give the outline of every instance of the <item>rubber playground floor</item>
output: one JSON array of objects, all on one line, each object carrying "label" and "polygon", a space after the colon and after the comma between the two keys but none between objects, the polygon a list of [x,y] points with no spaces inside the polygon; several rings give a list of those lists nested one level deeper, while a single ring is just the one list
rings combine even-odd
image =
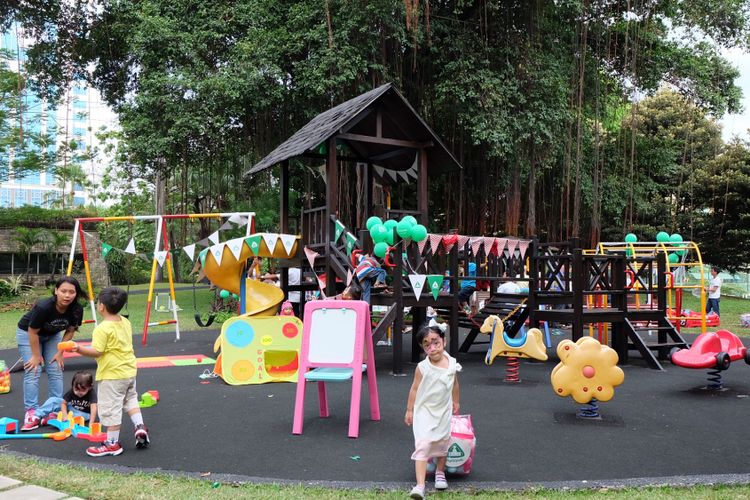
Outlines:
[{"label": "rubber playground floor", "polygon": [[[472,474],[451,480],[451,488],[585,487],[639,485],[750,482],[746,443],[750,441],[750,366],[736,362],[724,374],[726,391],[707,392],[705,371],[678,368],[667,363],[665,373],[651,370],[634,354],[629,365],[624,365],[625,379],[610,402],[601,403],[602,422],[582,421],[574,417],[578,406],[572,399],[555,396],[548,378],[557,361],[553,353],[548,363],[522,362],[520,374],[524,382],[518,385],[503,384],[504,360],[499,357],[491,367],[483,364],[483,348],[476,345],[471,353],[460,357],[461,413],[471,413],[477,436],[477,447]],[[138,392],[155,389],[161,394],[158,405],[142,410],[153,441],[148,450],[135,450],[130,420],[123,420],[122,442],[126,452],[117,457],[91,458],[85,455],[86,441],[71,438],[61,443],[46,439],[1,441],[2,450],[72,463],[130,471],[176,471],[197,477],[211,471],[211,481],[297,482],[327,486],[405,488],[413,483],[412,432],[402,421],[414,366],[407,363],[408,376],[392,376],[389,363],[390,347],[377,346],[376,355],[382,420],[370,422],[367,398],[363,396],[360,438],[347,438],[349,383],[329,384],[330,419],[317,416],[317,390],[308,388],[304,435],[291,435],[295,384],[284,383],[230,387],[220,379],[200,380],[206,365],[139,369]],[[137,357],[200,354],[213,356],[212,347],[217,331],[183,332],[183,340],[176,342],[171,334],[153,335],[147,348],[135,340]],[[0,415],[22,419],[22,372],[12,373],[12,393],[0,396]],[[95,362],[87,358],[70,358],[65,369],[66,387],[77,369],[95,370]],[[11,362],[18,357],[16,349],[0,351],[0,358]]]}]

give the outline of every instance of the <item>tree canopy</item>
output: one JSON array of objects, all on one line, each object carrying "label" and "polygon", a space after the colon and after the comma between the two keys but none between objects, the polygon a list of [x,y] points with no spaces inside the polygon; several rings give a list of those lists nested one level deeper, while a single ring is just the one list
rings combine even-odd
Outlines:
[{"label": "tree canopy", "polygon": [[[385,82],[393,82],[442,138],[465,167],[460,179],[430,178],[431,202],[435,230],[459,227],[467,234],[539,235],[552,241],[578,235],[590,243],[640,230],[648,240],[657,229],[684,233],[704,243],[712,261],[750,263],[737,198],[741,195],[746,144],[723,145],[715,119],[740,109],[741,92],[735,82],[740,72],[721,55],[721,48],[747,45],[750,26],[747,0],[516,0],[490,1],[280,0],[154,0],[11,1],[0,6],[0,23],[20,22],[38,42],[29,52],[30,86],[53,98],[73,79],[84,79],[97,88],[119,115],[122,128],[121,159],[146,178],[162,175],[184,208],[202,205],[209,209],[237,207],[265,199],[276,187],[272,176],[262,175],[243,186],[240,174],[319,112]],[[292,180],[292,188],[301,193],[310,179],[301,174]],[[729,242],[743,247],[726,256]]]}]

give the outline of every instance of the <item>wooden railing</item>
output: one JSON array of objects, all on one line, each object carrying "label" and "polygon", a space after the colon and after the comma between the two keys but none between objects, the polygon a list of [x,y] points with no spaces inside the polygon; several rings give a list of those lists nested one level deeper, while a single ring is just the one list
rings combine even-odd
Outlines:
[{"label": "wooden railing", "polygon": [[326,237],[327,221],[325,220],[326,206],[322,206],[302,211],[302,240],[306,245],[314,248],[317,244],[325,246],[327,242]]}]

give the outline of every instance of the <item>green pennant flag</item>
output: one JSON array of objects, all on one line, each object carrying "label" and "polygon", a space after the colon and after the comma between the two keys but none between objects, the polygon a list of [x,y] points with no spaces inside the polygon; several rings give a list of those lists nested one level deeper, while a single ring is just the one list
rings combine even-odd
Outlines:
[{"label": "green pennant flag", "polygon": [[335,231],[334,242],[337,242],[345,229],[345,226],[339,220],[335,220]]},{"label": "green pennant flag", "polygon": [[347,255],[350,256],[355,246],[357,241],[355,236],[348,232],[346,234],[346,245]]},{"label": "green pennant flag", "polygon": [[199,254],[200,261],[202,266],[205,266],[205,261],[209,248],[204,248]]},{"label": "green pennant flag", "polygon": [[435,300],[437,300],[443,282],[444,276],[442,275],[428,275],[426,279],[429,287]]},{"label": "green pennant flag", "polygon": [[250,249],[253,255],[258,255],[260,248],[260,243],[263,236],[259,234],[251,236],[245,238],[245,242]]},{"label": "green pennant flag", "polygon": [[102,242],[102,257],[106,259],[107,256],[113,248],[113,246],[106,243]]}]

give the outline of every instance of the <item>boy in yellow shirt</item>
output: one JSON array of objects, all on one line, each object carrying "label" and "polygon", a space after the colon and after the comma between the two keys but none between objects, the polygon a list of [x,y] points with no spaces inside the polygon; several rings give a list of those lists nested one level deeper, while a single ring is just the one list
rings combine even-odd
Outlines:
[{"label": "boy in yellow shirt", "polygon": [[72,349],[84,356],[96,358],[97,363],[96,380],[98,384],[98,407],[100,421],[107,429],[107,441],[98,446],[89,447],[86,452],[89,456],[96,457],[121,454],[123,450],[119,442],[119,437],[123,409],[127,412],[133,422],[137,448],[146,448],[149,444],[148,431],[144,424],[138,401],[136,386],[136,361],[132,341],[132,328],[128,319],[118,314],[128,300],[126,292],[116,287],[107,287],[99,293],[97,308],[103,319],[93,331],[91,347],[77,346]]}]

